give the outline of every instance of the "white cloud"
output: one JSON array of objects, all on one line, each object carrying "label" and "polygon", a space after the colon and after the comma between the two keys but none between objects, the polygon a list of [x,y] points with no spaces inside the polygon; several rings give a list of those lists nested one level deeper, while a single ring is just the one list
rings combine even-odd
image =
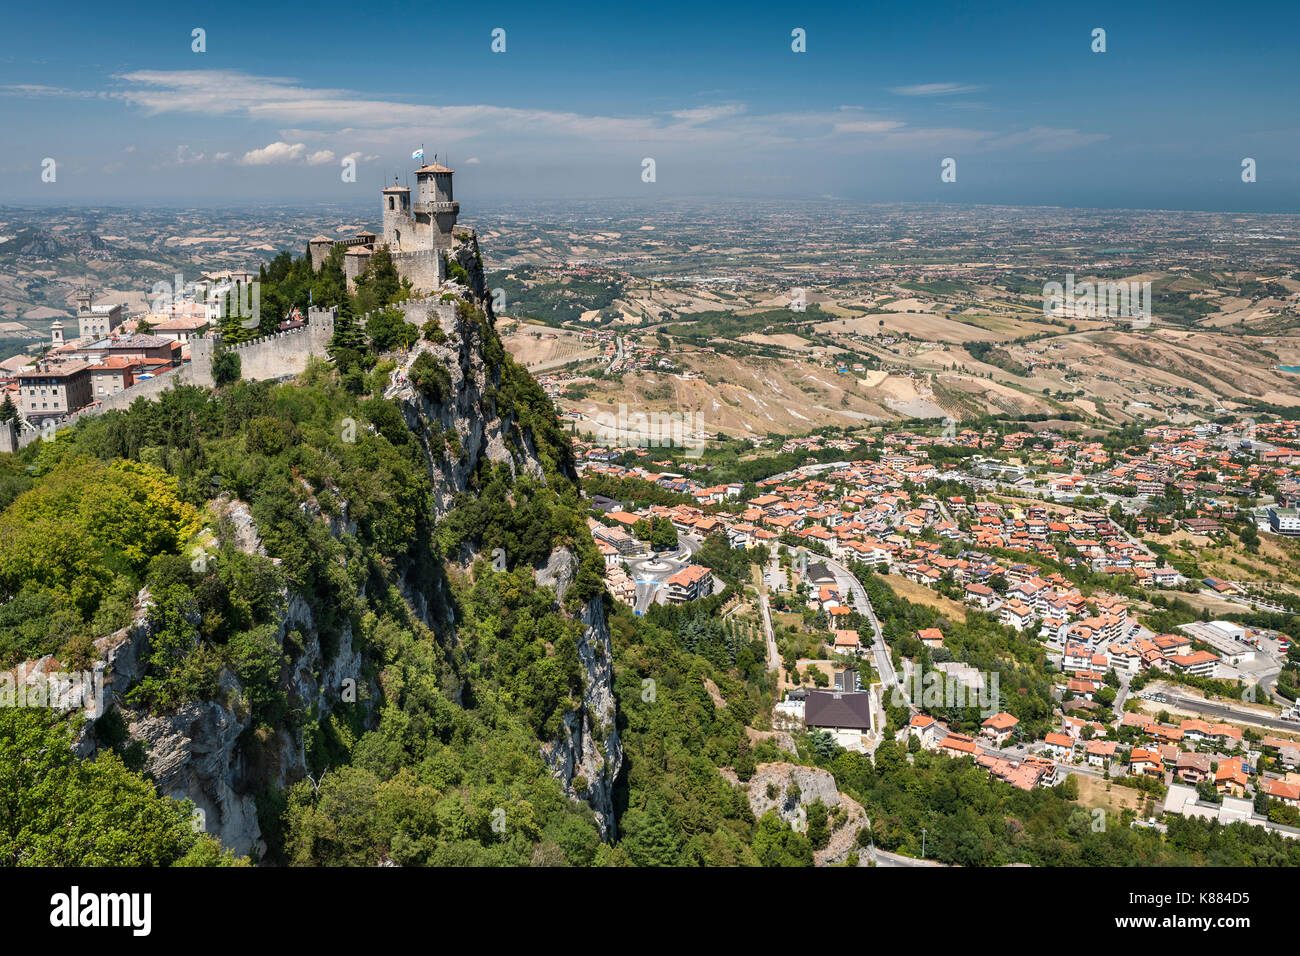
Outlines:
[{"label": "white cloud", "polygon": [[174,162],[178,165],[183,165],[200,162],[205,158],[204,152],[197,152],[187,145],[177,145]]},{"label": "white cloud", "polygon": [[99,91],[77,90],[40,84],[10,84],[0,86],[0,95],[28,98],[43,97],[55,97],[87,99],[105,98],[107,94]]},{"label": "white cloud", "polygon": [[[152,115],[194,114],[207,120],[229,118],[246,136],[248,124],[270,125],[269,145],[233,150],[230,143],[212,159],[253,167],[292,164],[325,165],[342,156],[369,162],[405,155],[423,141],[431,155],[451,148],[473,159],[525,147],[535,156],[560,161],[578,151],[611,159],[643,156],[650,149],[679,156],[817,148],[846,155],[959,148],[1061,150],[1094,143],[1105,135],[1078,130],[941,127],[914,124],[898,111],[869,111],[856,104],[843,104],[796,111],[753,113],[742,103],[727,102],[619,116],[481,104],[433,104],[379,99],[346,89],[308,87],[291,78],[258,76],[231,70],[138,70],[117,75],[111,98]],[[892,88],[904,97],[944,97],[979,89],[967,83],[932,83]],[[176,162],[196,162],[202,155],[178,156]],[[34,96],[55,95],[45,87],[29,92]]]},{"label": "white cloud", "polygon": [[713,122],[742,114],[746,111],[743,106],[735,104],[729,104],[677,110],[669,113],[673,118],[690,125]]},{"label": "white cloud", "polygon": [[238,162],[242,165],[258,166],[282,164],[301,161],[306,154],[307,147],[303,143],[291,144],[281,141],[277,141],[264,147],[247,152]]},{"label": "white cloud", "polygon": [[882,120],[853,120],[835,122],[833,128],[835,133],[860,133],[871,134],[888,132],[902,128],[905,124],[900,121]]},{"label": "white cloud", "polygon": [[929,83],[889,88],[890,92],[904,96],[921,97],[951,95],[973,92],[982,89],[982,86],[953,83]]},{"label": "white cloud", "polygon": [[[280,165],[303,162],[310,166],[325,165],[335,162],[335,153],[329,149],[321,149],[309,152],[306,144],[300,142],[292,144],[284,141],[277,141],[266,146],[246,152],[238,161],[242,165],[257,166]],[[354,159],[361,154],[354,154]]]},{"label": "white cloud", "polygon": [[482,162],[478,157],[472,156],[465,160],[465,165],[474,165],[479,164]]},{"label": "white cloud", "polygon": [[1106,140],[1109,136],[1098,133],[1085,133],[1073,128],[1067,129],[1038,126],[1025,130],[993,137],[985,145],[990,149],[1027,147],[1036,152],[1064,151]]}]

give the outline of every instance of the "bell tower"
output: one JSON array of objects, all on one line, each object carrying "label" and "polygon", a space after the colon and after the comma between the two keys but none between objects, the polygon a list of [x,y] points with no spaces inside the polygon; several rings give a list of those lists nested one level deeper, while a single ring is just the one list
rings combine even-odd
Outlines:
[{"label": "bell tower", "polygon": [[410,189],[399,185],[395,177],[394,184],[382,190],[381,195],[383,222],[383,240],[393,252],[415,249],[416,235],[415,223],[411,216],[411,202]]}]

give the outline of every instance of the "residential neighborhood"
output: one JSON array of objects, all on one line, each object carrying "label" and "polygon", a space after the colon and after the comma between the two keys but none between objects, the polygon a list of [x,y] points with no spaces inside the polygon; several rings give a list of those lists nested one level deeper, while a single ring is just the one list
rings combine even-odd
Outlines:
[{"label": "residential neighborhood", "polygon": [[[1273,605],[1249,586],[1180,570],[1153,541],[1162,533],[1225,535],[1223,520],[1266,535],[1274,517],[1264,508],[1243,515],[1234,492],[1268,472],[1279,501],[1300,497],[1294,456],[1245,454],[1228,428],[1147,428],[1142,455],[1049,432],[997,434],[968,430],[940,439],[923,432],[884,432],[867,456],[813,463],[748,483],[711,484],[697,479],[692,460],[636,446],[610,448],[578,437],[579,472],[596,487],[644,489],[639,496],[596,496],[589,524],[604,557],[609,591],[642,613],[648,602],[685,603],[723,592],[729,613],[747,614],[751,604],[768,603],[791,630],[768,639],[772,646],[798,644],[783,699],[773,711],[781,726],[824,732],[845,749],[873,753],[885,742],[975,761],[994,777],[1021,789],[1057,786],[1074,774],[1141,796],[1147,813],[1216,814],[1232,799],[1251,803],[1242,820],[1300,836],[1300,816],[1293,792],[1300,779],[1300,718],[1290,691],[1289,634],[1232,619]],[[945,632],[956,615],[993,625],[1039,649],[1048,677],[1049,707],[1041,711],[997,709],[1007,694],[995,686],[1000,675],[963,662]],[[917,627],[899,641],[884,634],[869,594],[901,595],[944,610],[936,626]],[[707,541],[723,541],[731,551],[765,555],[752,580],[720,580],[699,558]],[[1156,590],[1171,596],[1206,594],[1225,616],[1178,621],[1153,613],[1147,596]],[[990,709],[972,722],[951,706],[930,706],[929,679],[941,688],[990,699]],[[862,447],[855,441],[813,437],[786,441],[781,452],[833,455]],[[1300,444],[1300,422],[1255,429],[1283,452]],[[988,465],[1028,451],[1047,468],[993,466]],[[671,549],[652,546],[655,525],[675,531]],[[932,454],[942,446],[985,452],[956,460]],[[1176,497],[1178,509],[1151,508]],[[1236,699],[1212,702],[1224,690]]]}]

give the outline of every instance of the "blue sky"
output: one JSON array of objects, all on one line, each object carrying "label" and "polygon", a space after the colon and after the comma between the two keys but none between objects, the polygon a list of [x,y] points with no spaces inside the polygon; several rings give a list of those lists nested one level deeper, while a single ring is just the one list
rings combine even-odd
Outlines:
[{"label": "blue sky", "polygon": [[[1300,127],[1293,45],[1300,19],[1296,4],[1042,4],[906,3],[834,5],[748,4],[446,4],[326,2],[291,8],[234,1],[220,4],[139,3],[128,13],[106,4],[26,4],[6,10],[0,61],[0,201],[239,204],[251,201],[369,201],[382,182],[411,167],[410,151],[421,144],[457,169],[457,195],[465,203],[530,198],[674,197],[927,201],[1300,212]],[[940,182],[940,162],[956,159],[956,183]],[[791,30],[806,30],[807,53],[791,52]],[[1240,181],[1244,157],[1256,159],[1257,182]],[[357,183],[341,180],[343,158],[356,159]],[[1106,29],[1106,53],[1092,53],[1092,30]],[[192,52],[191,30],[206,30],[206,53]],[[493,54],[491,30],[506,30],[506,52]],[[41,162],[56,160],[56,182],[41,182]],[[656,182],[641,181],[645,157],[655,159]]]}]

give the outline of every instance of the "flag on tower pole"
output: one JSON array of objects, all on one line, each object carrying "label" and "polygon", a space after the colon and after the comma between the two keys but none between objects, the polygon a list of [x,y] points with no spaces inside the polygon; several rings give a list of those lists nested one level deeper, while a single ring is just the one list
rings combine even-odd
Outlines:
[{"label": "flag on tower pole", "polygon": [[420,148],[413,152],[411,157],[413,160],[417,160],[423,162],[424,158],[424,151],[422,145]]}]

